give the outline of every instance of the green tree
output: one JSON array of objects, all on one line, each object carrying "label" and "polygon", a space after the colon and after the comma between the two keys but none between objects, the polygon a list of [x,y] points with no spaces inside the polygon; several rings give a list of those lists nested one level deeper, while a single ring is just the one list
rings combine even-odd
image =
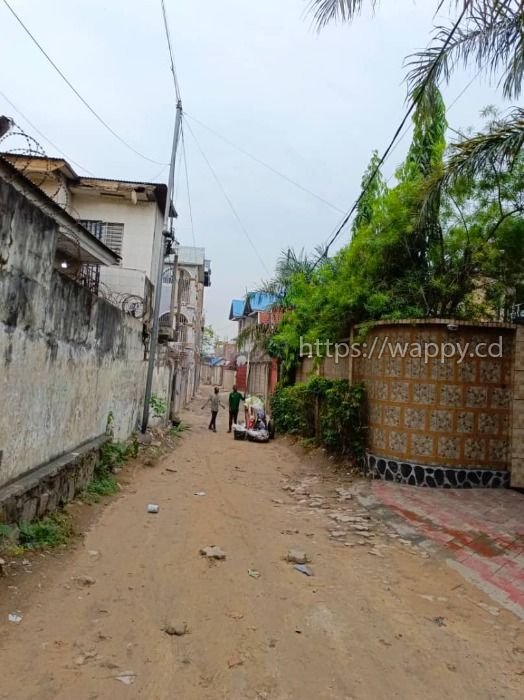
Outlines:
[{"label": "green tree", "polygon": [[[458,13],[457,19],[437,28],[429,47],[411,56],[409,60],[410,69],[407,78],[410,98],[429,114],[434,108],[433,97],[437,94],[435,88],[442,82],[448,83],[458,66],[475,66],[500,86],[503,96],[508,99],[520,98],[524,68],[523,34],[524,30],[524,5],[521,0],[448,0],[435,0],[436,13],[447,5]],[[507,118],[485,131],[456,142],[440,175],[432,181],[433,189],[439,191],[444,187],[450,186],[463,175],[475,175],[495,158],[504,166],[512,167],[521,152],[524,142],[524,109],[514,108]],[[373,8],[378,4],[373,0],[311,0],[310,8],[318,28],[337,20],[351,22],[365,6]]]}]

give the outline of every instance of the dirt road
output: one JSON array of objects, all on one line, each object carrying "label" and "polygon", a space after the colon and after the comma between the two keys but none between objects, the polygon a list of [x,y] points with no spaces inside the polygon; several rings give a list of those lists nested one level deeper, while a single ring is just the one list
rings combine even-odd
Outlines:
[{"label": "dirt road", "polygon": [[[103,508],[82,542],[73,551],[27,567],[33,572],[16,578],[0,589],[0,697],[10,700],[258,700],[322,700],[439,699],[511,700],[522,697],[524,664],[523,624],[507,610],[490,614],[490,600],[446,566],[438,554],[406,546],[364,512],[361,502],[342,489],[364,488],[329,469],[318,456],[305,457],[283,439],[265,446],[234,441],[225,431],[225,416],[219,416],[219,433],[210,433],[198,404],[183,419],[190,426],[175,451],[154,468],[140,467],[115,499]],[[302,548],[309,555],[314,576],[306,577],[283,559],[290,547]],[[218,544],[227,554],[226,560],[212,563],[199,554],[200,547]],[[188,626],[184,636],[171,636],[163,630],[168,626]],[[18,625],[6,621],[10,610],[19,610],[24,618]],[[159,503],[157,515],[146,513],[147,503]],[[248,575],[248,569],[260,572],[258,579]]]}]

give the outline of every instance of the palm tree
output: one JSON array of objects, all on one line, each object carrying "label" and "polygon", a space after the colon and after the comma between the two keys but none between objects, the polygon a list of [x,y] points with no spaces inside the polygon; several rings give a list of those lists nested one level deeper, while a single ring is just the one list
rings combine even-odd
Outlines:
[{"label": "palm tree", "polygon": [[[497,79],[505,99],[517,99],[521,94],[524,71],[524,3],[520,0],[448,0],[450,6],[460,9],[458,20],[451,25],[438,27],[429,47],[411,56],[408,61],[409,71],[407,78],[410,99],[417,104],[417,108],[431,110],[433,106],[431,99],[437,93],[435,87],[442,82],[448,83],[456,67],[473,65],[492,79]],[[452,145],[451,154],[440,177],[434,181],[433,187],[438,189],[451,184],[460,177],[477,173],[490,163],[496,162],[511,167],[520,153],[524,142],[524,110],[515,107],[505,119],[497,122],[486,132],[477,134],[472,138],[462,138]],[[330,22],[340,20],[350,22],[360,13],[364,5],[375,8],[377,0],[311,0],[310,7],[316,25],[320,29]],[[446,4],[446,0],[440,0],[435,8],[437,12]]]}]

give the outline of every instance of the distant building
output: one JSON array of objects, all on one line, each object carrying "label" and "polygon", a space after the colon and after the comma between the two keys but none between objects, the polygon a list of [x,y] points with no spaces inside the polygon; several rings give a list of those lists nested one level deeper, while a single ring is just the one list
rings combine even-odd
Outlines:
[{"label": "distant building", "polygon": [[204,290],[211,285],[211,271],[210,262],[205,256],[205,249],[200,247],[178,246],[175,278],[173,280],[174,256],[169,257],[164,269],[162,294],[160,312],[161,333],[169,345],[169,352],[176,364],[172,406],[172,410],[175,414],[194,397],[200,378],[200,359],[202,347],[202,334],[205,323],[204,314]]},{"label": "distant building", "polygon": [[278,297],[271,294],[259,292],[249,292],[245,299],[233,299],[230,306],[229,319],[238,323],[239,351],[241,357],[237,359],[236,382],[240,390],[246,390],[250,393],[259,395],[266,399],[274,392],[278,378],[278,369],[276,360],[268,356],[264,349],[259,346],[256,338],[258,325],[270,329],[281,323],[282,311],[277,307]]}]

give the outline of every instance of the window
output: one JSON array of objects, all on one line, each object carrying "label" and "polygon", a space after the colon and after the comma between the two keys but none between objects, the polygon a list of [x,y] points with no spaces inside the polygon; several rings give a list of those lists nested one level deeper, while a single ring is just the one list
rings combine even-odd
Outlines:
[{"label": "window", "polygon": [[180,272],[178,292],[179,294],[179,299],[181,304],[188,305],[190,301],[190,294],[191,278],[188,272],[181,270]]},{"label": "window", "polygon": [[124,231],[124,223],[105,222],[96,220],[80,220],[80,224],[84,226],[88,230],[97,238],[119,256],[122,256],[123,239]]}]

